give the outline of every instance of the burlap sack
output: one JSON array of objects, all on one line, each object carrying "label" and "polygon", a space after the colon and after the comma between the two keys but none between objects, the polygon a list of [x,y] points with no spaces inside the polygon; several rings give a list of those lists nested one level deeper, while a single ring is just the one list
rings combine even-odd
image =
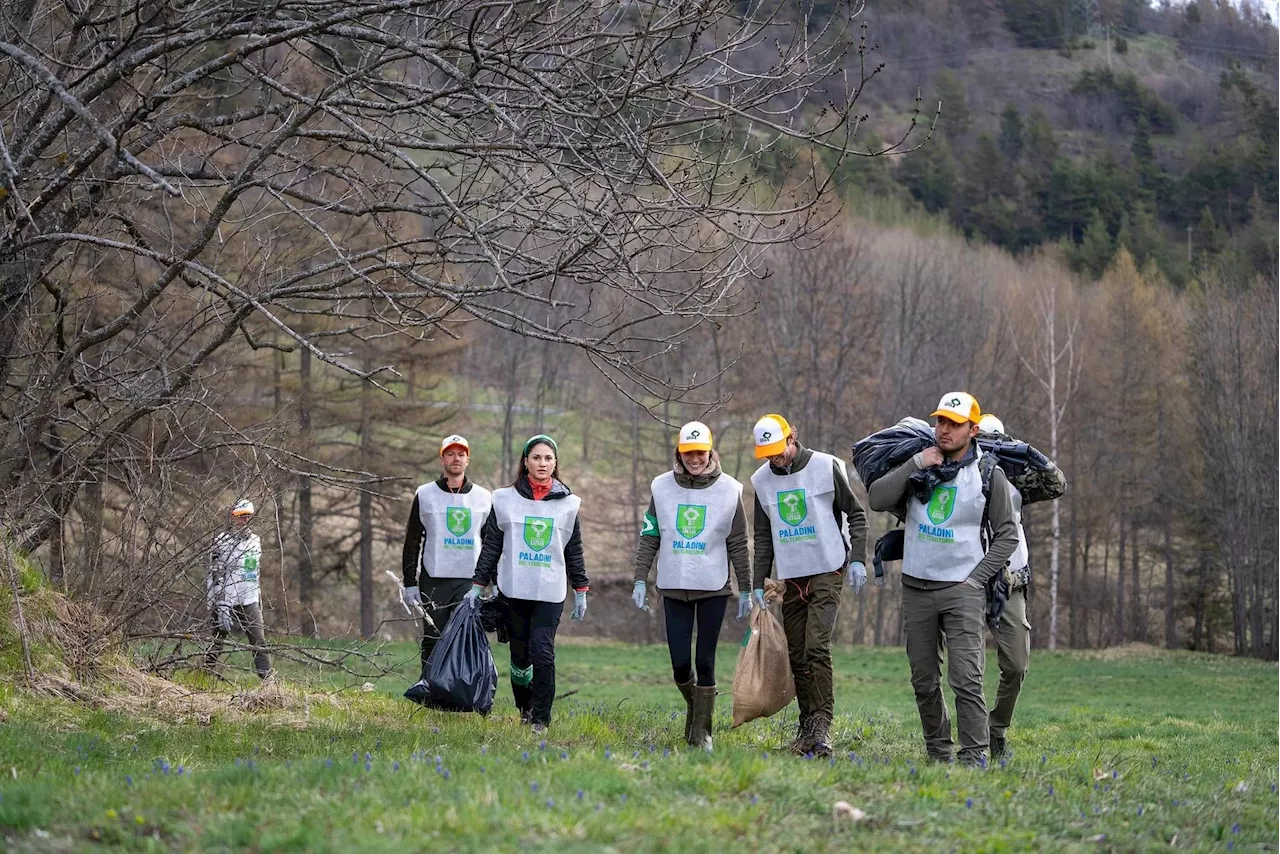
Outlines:
[{"label": "burlap sack", "polygon": [[732,708],[733,728],[757,718],[771,716],[786,707],[796,694],[788,657],[786,636],[780,621],[768,611],[757,608],[750,617],[750,625],[743,642],[734,674]]}]

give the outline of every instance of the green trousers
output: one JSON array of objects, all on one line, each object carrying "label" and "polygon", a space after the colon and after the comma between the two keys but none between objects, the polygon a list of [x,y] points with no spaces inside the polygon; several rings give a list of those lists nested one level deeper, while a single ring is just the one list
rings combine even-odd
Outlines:
[{"label": "green trousers", "polygon": [[1010,725],[1023,682],[1028,671],[1030,651],[1030,627],[1027,615],[1027,588],[1023,586],[1011,592],[996,637],[1000,675],[995,705],[989,712],[990,733],[1002,737]]},{"label": "green trousers", "polygon": [[801,715],[818,714],[829,723],[833,720],[834,704],[831,640],[843,588],[844,575],[840,572],[827,572],[816,575],[786,580],[782,608],[783,626],[787,639],[789,657]]},{"label": "green trousers", "polygon": [[955,696],[961,762],[978,762],[988,747],[988,716],[983,693],[986,591],[966,581],[936,590],[924,590],[902,585],[902,608],[906,646],[911,672],[911,679],[920,716],[926,749],[931,758],[950,761],[954,748],[949,717],[941,686],[941,675],[945,640],[948,681]]}]

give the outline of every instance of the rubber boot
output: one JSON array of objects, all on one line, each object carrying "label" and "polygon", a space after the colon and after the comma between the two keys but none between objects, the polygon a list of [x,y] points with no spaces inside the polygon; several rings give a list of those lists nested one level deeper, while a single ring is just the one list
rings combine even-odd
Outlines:
[{"label": "rubber boot", "polygon": [[675,682],[682,695],[686,704],[686,712],[683,738],[686,743],[690,743],[694,717],[694,699],[695,677],[691,676],[685,683]]},{"label": "rubber boot", "polygon": [[709,752],[712,748],[712,725],[716,694],[716,686],[694,686],[693,713],[693,721],[688,742],[691,746],[698,747]]}]

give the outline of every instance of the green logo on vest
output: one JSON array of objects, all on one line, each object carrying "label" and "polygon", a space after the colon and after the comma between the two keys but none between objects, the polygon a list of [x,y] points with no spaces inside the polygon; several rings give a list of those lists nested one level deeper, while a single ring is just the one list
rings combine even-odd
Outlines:
[{"label": "green logo on vest", "polygon": [[704,531],[706,520],[706,505],[691,505],[679,504],[677,510],[676,527],[681,536],[687,539],[694,539]]},{"label": "green logo on vest", "polygon": [[778,493],[778,508],[782,520],[791,526],[798,526],[807,516],[807,505],[805,489],[797,489]]},{"label": "green logo on vest", "polygon": [[941,525],[951,517],[954,511],[957,490],[957,486],[939,486],[934,490],[929,503],[927,511],[930,520],[936,525]]},{"label": "green logo on vest", "polygon": [[245,555],[244,560],[243,567],[246,572],[254,572],[258,569],[259,563],[259,557],[252,555]]},{"label": "green logo on vest", "polygon": [[555,521],[551,518],[539,517],[526,517],[524,524],[524,539],[528,546],[537,551],[543,550],[550,544]]},{"label": "green logo on vest", "polygon": [[452,506],[446,508],[446,522],[448,530],[456,536],[463,536],[470,530],[472,525],[471,508],[463,506]]}]

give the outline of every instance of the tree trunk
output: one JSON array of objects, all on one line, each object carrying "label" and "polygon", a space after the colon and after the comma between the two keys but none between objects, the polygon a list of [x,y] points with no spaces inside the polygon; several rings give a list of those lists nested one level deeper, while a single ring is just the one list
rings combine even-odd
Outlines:
[{"label": "tree trunk", "polygon": [[1131,540],[1129,545],[1131,566],[1131,586],[1130,599],[1131,607],[1130,632],[1133,639],[1144,642],[1148,639],[1146,627],[1147,617],[1141,594],[1139,528],[1136,521],[1131,524]]},{"label": "tree trunk", "polygon": [[1112,644],[1122,644],[1126,641],[1125,586],[1127,521],[1122,517],[1120,521],[1118,550],[1115,617]]},{"label": "tree trunk", "polygon": [[[314,521],[311,478],[304,474],[299,476],[298,493],[298,531],[299,543],[298,566],[298,587],[301,612],[300,631],[306,637],[313,637],[317,634],[313,608],[313,585]],[[312,444],[311,379],[311,352],[303,346],[300,351],[299,419],[300,441],[303,448],[309,451]]]},{"label": "tree trunk", "polygon": [[1166,515],[1164,527],[1164,541],[1163,546],[1165,565],[1165,644],[1167,649],[1176,649],[1178,645],[1175,603],[1176,602],[1175,589],[1174,558],[1172,527],[1171,519]]},{"label": "tree trunk", "polygon": [[102,564],[102,542],[104,526],[104,495],[102,483],[97,478],[87,482],[84,487],[84,544],[83,577],[72,579],[75,588],[84,595],[93,589]]},{"label": "tree trunk", "polygon": [[[373,529],[371,488],[367,486],[361,489],[359,499],[359,576],[361,636],[366,639],[372,638],[374,631],[373,575]],[[365,381],[361,383],[360,402],[360,434],[361,438],[360,465],[363,472],[370,472],[373,467],[372,383]],[[371,370],[373,361],[366,355],[365,370]]]}]

